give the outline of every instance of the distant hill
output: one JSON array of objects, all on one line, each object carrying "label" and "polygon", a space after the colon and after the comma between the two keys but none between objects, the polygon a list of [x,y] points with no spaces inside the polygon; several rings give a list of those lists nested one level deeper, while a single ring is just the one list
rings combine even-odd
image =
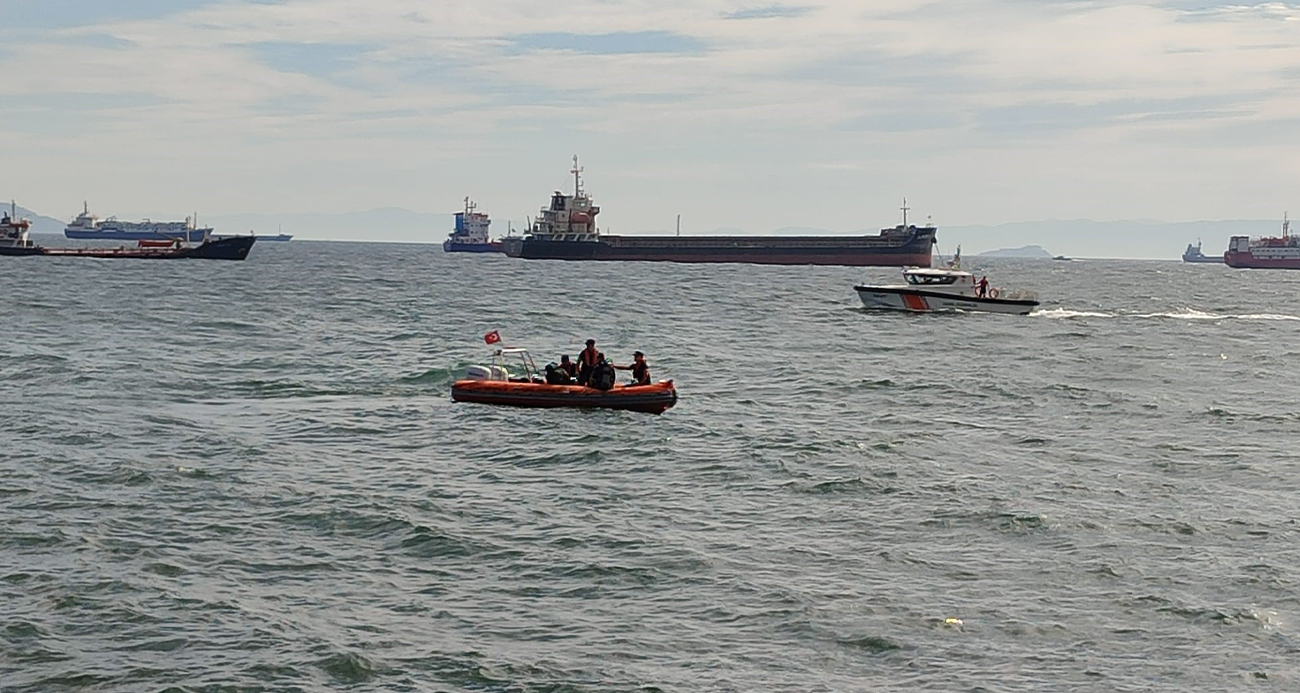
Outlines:
[{"label": "distant hill", "polygon": [[988,257],[1031,258],[1040,259],[1050,259],[1054,256],[1041,246],[1037,245],[1027,245],[1017,248],[1007,248],[982,252],[978,256]]},{"label": "distant hill", "polygon": [[1168,222],[1140,220],[1095,221],[1091,220],[1047,220],[1043,221],[1011,223],[993,226],[940,226],[938,235],[939,245],[946,253],[959,244],[969,253],[978,253],[985,249],[1010,248],[1033,244],[1050,245],[1056,254],[1073,257],[1159,259],[1178,259],[1188,244],[1202,239],[1207,255],[1223,251],[1232,235],[1269,235],[1279,233],[1281,220],[1239,220]]}]

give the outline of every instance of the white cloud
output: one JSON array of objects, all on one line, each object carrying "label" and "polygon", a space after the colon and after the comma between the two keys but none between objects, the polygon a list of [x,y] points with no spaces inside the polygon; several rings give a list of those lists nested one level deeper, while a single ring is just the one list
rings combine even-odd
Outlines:
[{"label": "white cloud", "polygon": [[[736,226],[759,232],[786,225],[857,229],[874,213],[887,224],[897,197],[907,194],[950,223],[997,222],[1041,216],[1230,217],[1269,214],[1293,193],[1275,175],[1293,165],[1277,163],[1296,136],[1283,126],[1300,117],[1293,84],[1300,75],[1299,8],[1284,4],[1204,6],[1188,10],[1171,3],[890,2],[760,3],[579,0],[562,6],[517,0],[460,3],[395,0],[293,0],[272,4],[228,1],[158,18],[36,32],[0,56],[0,147],[27,176],[12,192],[32,207],[59,215],[86,196],[117,213],[159,214],[200,207],[233,212],[341,211],[391,205],[450,210],[465,193],[475,193],[498,219],[533,214],[551,188],[563,184],[569,153],[587,157],[591,187],[617,231],[659,227],[679,210],[701,227]],[[564,34],[593,35],[566,51]],[[528,36],[545,37],[545,50],[529,50]],[[642,52],[618,52],[620,41]]]}]

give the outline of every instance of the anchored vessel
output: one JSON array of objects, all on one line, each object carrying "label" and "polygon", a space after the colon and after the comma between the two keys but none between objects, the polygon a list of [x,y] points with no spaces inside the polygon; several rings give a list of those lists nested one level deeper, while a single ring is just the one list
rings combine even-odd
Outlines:
[{"label": "anchored vessel", "polygon": [[1281,236],[1252,239],[1247,236],[1233,236],[1230,240],[1228,249],[1224,256],[1225,263],[1231,267],[1244,268],[1300,269],[1300,237],[1289,235],[1289,221],[1284,213]]},{"label": "anchored vessel", "polygon": [[973,274],[960,269],[959,251],[949,268],[920,268],[904,270],[904,285],[857,285],[855,290],[866,307],[917,312],[952,311],[966,311],[989,312],[1024,315],[1029,313],[1040,304],[1033,292],[1007,292],[978,281]]},{"label": "anchored vessel", "polygon": [[476,204],[466,197],[464,211],[455,213],[455,229],[443,243],[443,252],[470,252],[474,253],[503,252],[501,241],[493,242],[489,237],[490,218],[486,213],[478,212]]},{"label": "anchored vessel", "polygon": [[936,227],[909,225],[906,220],[906,203],[902,225],[884,229],[878,235],[844,236],[625,236],[603,234],[597,229],[596,218],[600,210],[583,189],[581,176],[582,170],[574,156],[574,191],[572,196],[556,191],[526,236],[504,242],[505,252],[512,257],[528,259],[657,261],[696,263],[742,263],[930,267]]},{"label": "anchored vessel", "polygon": [[83,210],[65,229],[65,236],[70,239],[119,241],[126,240],[172,240],[179,239],[188,243],[197,243],[206,240],[213,229],[198,227],[194,218],[190,217],[182,222],[154,222],[147,219],[141,222],[125,222],[112,217],[102,220],[88,212],[88,204],[84,204]]},{"label": "anchored vessel", "polygon": [[1202,244],[1199,238],[1195,246],[1189,244],[1182,256],[1183,262],[1194,263],[1207,263],[1224,264],[1224,256],[1220,255],[1214,256],[1207,256],[1202,253]]},{"label": "anchored vessel", "polygon": [[16,205],[0,219],[0,256],[37,256],[152,259],[207,259],[244,260],[257,238],[251,236],[237,236],[219,240],[208,240],[196,246],[184,246],[181,240],[161,241],[140,240],[140,247],[96,248],[47,248],[36,245],[29,238],[30,221],[17,218]]}]

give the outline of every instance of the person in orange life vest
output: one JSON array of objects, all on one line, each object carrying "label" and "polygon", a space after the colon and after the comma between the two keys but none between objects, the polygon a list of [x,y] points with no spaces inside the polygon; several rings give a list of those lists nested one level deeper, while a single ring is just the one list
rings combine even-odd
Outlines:
[{"label": "person in orange life vest", "polygon": [[985,276],[981,278],[981,279],[977,287],[977,295],[982,298],[987,296],[988,290],[988,284],[987,277]]},{"label": "person in orange life vest", "polygon": [[579,371],[577,379],[579,385],[586,385],[591,375],[592,371],[599,362],[599,353],[595,346],[596,342],[593,338],[586,340],[586,348],[579,355]]},{"label": "person in orange life vest", "polygon": [[634,361],[631,365],[625,366],[614,365],[615,368],[621,370],[631,370],[634,385],[648,385],[652,382],[650,377],[648,365],[642,352],[636,351],[634,354]]},{"label": "person in orange life vest", "polygon": [[567,354],[561,355],[561,360],[558,368],[566,373],[571,378],[576,378],[578,373],[578,367],[576,363],[572,362]]}]

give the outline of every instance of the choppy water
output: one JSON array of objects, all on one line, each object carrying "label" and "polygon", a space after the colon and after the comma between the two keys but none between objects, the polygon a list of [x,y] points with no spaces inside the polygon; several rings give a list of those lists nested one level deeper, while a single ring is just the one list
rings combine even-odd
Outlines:
[{"label": "choppy water", "polygon": [[[1300,425],[1300,275],[1151,262],[1002,262],[989,266],[994,282],[1038,289],[1047,303],[1037,316],[867,314],[850,288],[862,278],[893,279],[896,271],[831,268],[520,262],[501,257],[445,256],[436,247],[297,243],[261,245],[241,263],[5,259],[0,320],[0,689],[7,691],[407,691],[1294,690],[1300,683],[1298,432]],[[498,409],[450,402],[450,382],[486,352],[480,336],[492,328],[550,359],[592,335],[618,361],[643,348],[656,376],[676,379],[683,399],[667,415]]]}]

